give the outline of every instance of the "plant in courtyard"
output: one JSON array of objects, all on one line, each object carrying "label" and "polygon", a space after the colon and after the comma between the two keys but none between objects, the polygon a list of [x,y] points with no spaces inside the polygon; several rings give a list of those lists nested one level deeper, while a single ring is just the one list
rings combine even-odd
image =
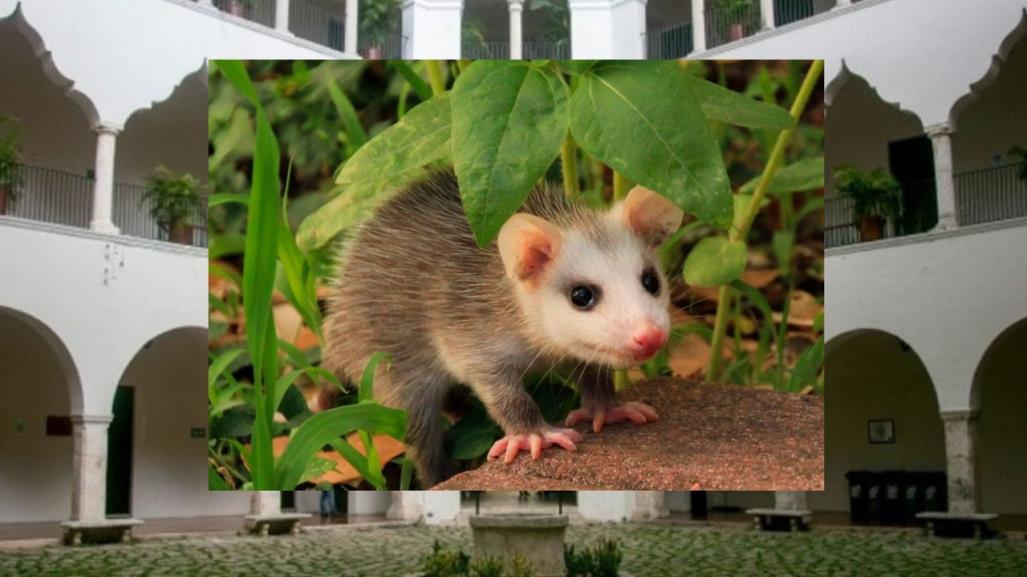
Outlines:
[{"label": "plant in courtyard", "polygon": [[567,571],[567,577],[617,577],[622,560],[622,553],[616,540],[609,538],[605,538],[600,540],[592,546],[577,550],[574,545],[565,545],[564,552],[564,558]]},{"label": "plant in courtyard", "polygon": [[21,183],[21,173],[19,169],[20,155],[20,134],[15,119],[0,114],[0,215],[6,214],[6,205],[17,200],[18,188]]},{"label": "plant in courtyard", "polygon": [[452,550],[445,547],[435,540],[430,554],[426,556],[421,565],[422,577],[535,577],[534,569],[528,561],[519,555],[515,556],[507,563],[497,557],[484,557],[471,561],[470,557],[461,549]]},{"label": "plant in courtyard", "polygon": [[359,37],[361,41],[367,48],[366,57],[373,60],[381,58],[383,48],[390,35],[394,32],[401,2],[397,0],[360,0],[359,11]]},{"label": "plant in courtyard", "polygon": [[158,166],[153,174],[148,178],[145,190],[141,199],[141,204],[148,206],[150,215],[162,230],[168,234],[170,241],[182,244],[190,244],[192,236],[192,227],[196,224],[193,220],[203,199],[201,195],[201,183],[189,173],[177,173],[164,166]]},{"label": "plant in courtyard", "polygon": [[876,240],[882,238],[885,224],[888,220],[896,218],[901,214],[902,189],[895,179],[886,169],[878,168],[867,170],[851,166],[843,166],[835,170],[834,179],[836,189],[841,196],[852,200],[852,208],[853,216],[859,224],[862,241]]},{"label": "plant in courtyard", "polygon": [[729,34],[732,41],[741,39],[745,36],[744,26],[746,21],[754,8],[754,0],[715,0],[715,6],[718,12],[724,15],[730,23],[730,27]]},{"label": "plant in courtyard", "polygon": [[462,50],[466,53],[475,54],[485,49],[487,45],[484,33],[484,25],[478,20],[470,18],[463,18],[461,26],[461,44]]}]

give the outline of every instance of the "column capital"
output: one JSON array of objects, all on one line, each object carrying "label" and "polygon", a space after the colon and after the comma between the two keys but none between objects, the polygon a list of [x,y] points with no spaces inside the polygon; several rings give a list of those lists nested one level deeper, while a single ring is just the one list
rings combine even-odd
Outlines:
[{"label": "column capital", "polygon": [[71,415],[70,419],[73,425],[77,425],[82,424],[86,425],[91,424],[109,424],[113,419],[113,415]]},{"label": "column capital", "polygon": [[939,412],[941,419],[946,422],[959,421],[974,421],[979,417],[980,411],[973,409],[964,409],[960,410],[947,410]]},{"label": "column capital", "polygon": [[934,124],[925,127],[925,132],[931,139],[941,135],[950,136],[954,131],[949,123],[940,123]]},{"label": "column capital", "polygon": [[526,0],[507,0],[508,4],[508,7],[511,12],[515,11],[522,11]]},{"label": "column capital", "polygon": [[123,124],[101,121],[94,123],[91,127],[91,129],[98,134],[105,134],[116,135],[123,131]]}]

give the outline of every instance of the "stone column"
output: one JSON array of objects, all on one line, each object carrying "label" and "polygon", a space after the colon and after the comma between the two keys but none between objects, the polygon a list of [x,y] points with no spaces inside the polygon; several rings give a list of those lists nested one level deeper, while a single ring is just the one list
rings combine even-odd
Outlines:
[{"label": "stone column", "polygon": [[760,0],[760,6],[763,28],[765,30],[773,29],[776,25],[775,9],[774,0]]},{"label": "stone column", "polygon": [[522,17],[524,0],[508,0],[509,13],[510,59],[514,60],[523,59]]},{"label": "stone column", "polygon": [[110,124],[100,124],[93,128],[97,135],[97,143],[94,174],[93,209],[90,229],[99,232],[110,234],[120,234],[119,230],[112,221],[115,153],[116,136],[120,132],[120,128]]},{"label": "stone column", "polygon": [[418,521],[422,519],[423,511],[423,493],[418,491],[391,491],[391,503],[386,514],[387,519],[410,521]]},{"label": "stone column", "polygon": [[253,491],[250,496],[250,515],[270,516],[279,515],[281,512],[281,493],[277,491]]},{"label": "stone column", "polygon": [[288,34],[291,34],[289,27],[290,0],[275,0],[275,27],[276,31]]},{"label": "stone column", "polygon": [[86,521],[101,520],[106,517],[106,477],[108,438],[108,427],[112,419],[112,415],[73,415],[71,418],[73,426],[73,477],[71,521]]},{"label": "stone column", "polygon": [[576,59],[641,59],[645,58],[646,8],[647,0],[568,0],[570,15],[571,37],[571,58]]},{"label": "stone column", "polygon": [[939,230],[949,230],[958,226],[951,146],[952,128],[946,123],[927,126],[925,130],[931,140],[934,154],[934,161],[935,181],[938,210],[938,223],[934,229]]},{"label": "stone column", "polygon": [[358,38],[359,17],[358,0],[346,0],[344,18],[344,51],[349,54],[357,54],[359,49]]},{"label": "stone column", "polygon": [[661,491],[636,491],[634,494],[634,506],[631,516],[631,520],[649,520],[669,516],[669,511],[665,502],[665,493]]},{"label": "stone column", "polygon": [[431,525],[436,524],[446,524],[454,522],[459,518],[460,510],[460,491],[426,491],[422,493],[423,497],[423,521],[427,524]]},{"label": "stone column", "polygon": [[798,491],[775,491],[775,509],[792,511],[801,510],[808,510],[807,496],[806,492]]},{"label": "stone column", "polygon": [[456,59],[461,57],[461,48],[463,0],[404,0],[402,18],[404,42],[404,59]]},{"label": "stone column", "polygon": [[706,50],[705,6],[705,0],[691,0],[691,13],[693,40],[693,53],[702,52]]},{"label": "stone column", "polygon": [[966,411],[945,411],[940,413],[944,424],[946,452],[948,503],[950,513],[971,513],[978,512],[979,504],[979,491],[977,479],[976,454],[976,424],[978,415],[976,411],[964,410]]}]

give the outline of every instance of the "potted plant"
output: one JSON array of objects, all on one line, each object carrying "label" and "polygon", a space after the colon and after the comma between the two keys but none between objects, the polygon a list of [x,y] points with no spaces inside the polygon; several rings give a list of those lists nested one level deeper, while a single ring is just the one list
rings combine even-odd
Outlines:
[{"label": "potted plant", "polygon": [[852,212],[859,226],[861,241],[880,240],[884,235],[884,226],[888,219],[894,219],[901,215],[901,186],[889,172],[881,168],[866,170],[850,166],[838,167],[834,174],[834,182],[836,189],[841,196],[853,200]]},{"label": "potted plant", "polygon": [[159,227],[167,233],[170,242],[182,244],[191,244],[194,224],[192,220],[201,201],[201,184],[189,173],[176,173],[163,166],[158,166],[154,173],[148,180],[141,202],[149,204],[149,213]]},{"label": "potted plant", "polygon": [[227,12],[235,16],[246,18],[252,11],[253,6],[256,4],[256,0],[227,0]]},{"label": "potted plant", "polygon": [[363,51],[366,59],[379,60],[383,55],[383,46],[390,35],[394,30],[397,19],[397,13],[400,7],[400,0],[360,0],[359,13],[359,36],[361,44],[366,47]]},{"label": "potted plant", "polygon": [[462,20],[461,41],[461,51],[462,57],[475,59],[486,58],[495,58],[496,55],[487,53],[487,45],[484,34],[484,25],[479,21],[474,19],[466,18]]},{"label": "potted plant", "polygon": [[6,214],[7,205],[14,202],[17,198],[18,188],[21,183],[21,176],[19,168],[20,154],[20,134],[13,118],[0,115],[0,215]]},{"label": "potted plant", "polygon": [[753,0],[717,0],[716,5],[722,14],[726,15],[730,23],[729,32],[729,37],[730,41],[734,41],[739,40],[745,37],[745,32],[744,23],[753,5]]},{"label": "potted plant", "polygon": [[1011,147],[1008,154],[1016,163],[1020,164],[1018,176],[1021,181],[1027,184],[1027,140],[1022,143]]}]

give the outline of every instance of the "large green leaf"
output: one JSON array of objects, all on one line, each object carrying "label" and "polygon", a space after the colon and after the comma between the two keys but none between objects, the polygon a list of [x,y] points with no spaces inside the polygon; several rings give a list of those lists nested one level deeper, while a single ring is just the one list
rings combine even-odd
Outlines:
[{"label": "large green leaf", "polygon": [[815,385],[817,376],[823,363],[824,355],[824,338],[822,335],[815,343],[800,355],[792,372],[789,380],[788,389],[792,391],[800,391],[804,385]]},{"label": "large green leaf", "polygon": [[[780,194],[824,188],[824,157],[818,157],[801,160],[777,170],[767,192],[771,194]],[[742,193],[752,193],[758,185],[761,176],[757,176],[744,184],[738,191]]]},{"label": "large green leaf", "polygon": [[728,284],[739,278],[744,270],[747,260],[747,252],[745,243],[741,241],[730,241],[722,236],[705,237],[697,243],[686,259],[684,267],[684,278],[689,284],[706,287],[723,285]]},{"label": "large green leaf", "polygon": [[452,154],[466,214],[479,246],[485,246],[494,239],[502,225],[523,203],[532,188],[543,175],[558,153],[567,129],[567,87],[560,76],[550,68],[526,62],[490,61],[473,62],[457,79],[452,90]]},{"label": "large green leaf", "polygon": [[662,194],[687,211],[715,226],[726,229],[731,224],[732,204],[730,186],[718,144],[698,103],[685,82],[686,75],[674,61],[643,61],[625,62],[611,61],[598,63],[583,75],[570,103],[570,126],[572,134],[582,149],[633,181]]},{"label": "large green leaf", "polygon": [[689,89],[698,101],[705,115],[710,119],[750,128],[783,130],[792,127],[795,122],[789,111],[779,106],[756,100],[709,81],[685,73],[684,79]]},{"label": "large green leaf", "polygon": [[450,122],[450,107],[448,97],[441,96],[423,103],[410,110],[400,121],[381,132],[358,150],[344,165],[337,178],[341,193],[305,219],[299,228],[296,237],[299,246],[308,250],[322,247],[347,227],[353,225],[370,211],[381,199],[379,193],[385,188],[399,185],[419,176],[422,168],[444,157],[449,152]]},{"label": "large green leaf", "polygon": [[300,482],[309,460],[325,445],[358,429],[374,434],[384,434],[403,441],[406,429],[406,415],[403,411],[382,406],[375,403],[361,403],[361,404],[339,407],[315,414],[308,419],[294,431],[287,447],[275,465],[275,488],[279,490],[292,490]]}]

